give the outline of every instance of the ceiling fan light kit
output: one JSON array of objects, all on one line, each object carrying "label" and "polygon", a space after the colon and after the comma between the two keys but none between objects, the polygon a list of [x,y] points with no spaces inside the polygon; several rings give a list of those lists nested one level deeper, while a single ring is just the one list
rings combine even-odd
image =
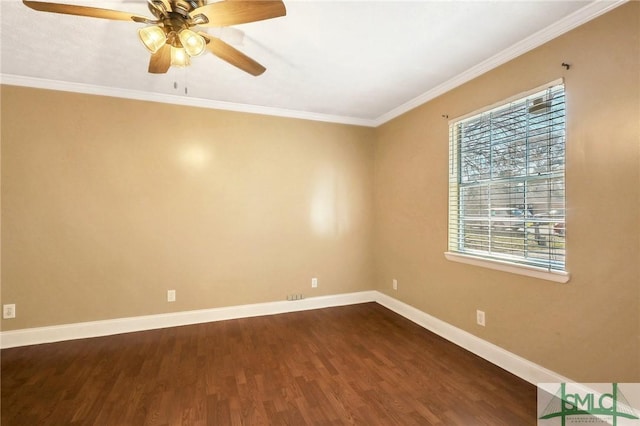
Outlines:
[{"label": "ceiling fan light kit", "polygon": [[120,11],[90,7],[35,1],[23,0],[24,4],[31,9],[39,11],[116,20],[132,21],[150,25],[138,30],[139,39],[151,54],[148,71],[155,74],[166,73],[171,66],[184,67],[190,65],[190,58],[201,55],[207,50],[221,59],[254,76],[262,74],[266,68],[220,39],[199,29],[198,27],[222,27],[285,16],[286,10],[282,0],[226,0],[208,4],[206,0],[147,0],[148,7],[155,19]]}]

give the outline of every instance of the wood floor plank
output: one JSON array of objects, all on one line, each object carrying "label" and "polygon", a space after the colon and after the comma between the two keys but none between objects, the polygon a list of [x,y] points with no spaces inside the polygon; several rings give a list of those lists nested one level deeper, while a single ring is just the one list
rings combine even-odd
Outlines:
[{"label": "wood floor plank", "polygon": [[80,424],[113,425],[519,425],[536,424],[536,388],[486,361],[458,347],[375,303],[364,304],[226,321],[1,350],[1,422],[3,426]]}]

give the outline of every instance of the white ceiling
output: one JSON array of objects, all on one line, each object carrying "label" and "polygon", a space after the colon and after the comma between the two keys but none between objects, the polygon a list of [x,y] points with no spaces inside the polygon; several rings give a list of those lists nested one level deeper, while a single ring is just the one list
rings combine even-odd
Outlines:
[{"label": "white ceiling", "polygon": [[[183,69],[172,68],[167,75],[147,74],[149,55],[138,39],[136,31],[142,24],[39,12],[29,9],[17,0],[1,0],[1,67],[3,83],[83,92],[345,123],[376,126],[621,4],[622,0],[600,1],[319,1],[284,0],[288,15],[279,18],[210,31],[264,65],[268,71],[255,78],[209,54],[194,58],[190,67]],[[71,1],[60,2],[122,10],[150,16],[145,0]]]}]

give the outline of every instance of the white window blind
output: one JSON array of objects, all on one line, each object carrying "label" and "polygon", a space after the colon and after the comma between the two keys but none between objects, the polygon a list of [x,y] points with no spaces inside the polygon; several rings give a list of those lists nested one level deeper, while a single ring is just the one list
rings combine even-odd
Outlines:
[{"label": "white window blind", "polygon": [[449,252],[457,253],[544,269],[550,271],[565,271],[565,99],[563,82],[557,82],[550,87],[483,112],[450,123],[449,188]]}]

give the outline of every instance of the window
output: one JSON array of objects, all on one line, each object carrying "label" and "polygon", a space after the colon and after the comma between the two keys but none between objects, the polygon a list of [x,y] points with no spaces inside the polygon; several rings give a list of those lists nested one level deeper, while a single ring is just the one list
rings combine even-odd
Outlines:
[{"label": "window", "polygon": [[565,110],[564,84],[559,80],[542,89],[483,112],[450,122],[449,189],[449,254],[470,257],[476,260],[489,260],[512,266],[521,266],[531,270],[563,273],[565,269]]}]

